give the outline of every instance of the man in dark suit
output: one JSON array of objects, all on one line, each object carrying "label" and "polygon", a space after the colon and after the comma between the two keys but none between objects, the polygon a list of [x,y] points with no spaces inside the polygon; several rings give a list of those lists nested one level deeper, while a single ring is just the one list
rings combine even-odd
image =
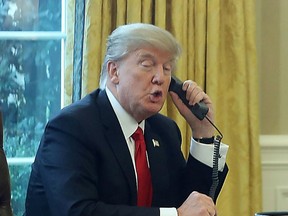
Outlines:
[{"label": "man in dark suit", "polygon": [[[213,146],[206,143],[213,143],[214,128],[206,119],[199,121],[182,102],[176,94],[170,93],[172,99],[179,111],[189,124],[193,133],[190,155],[186,162],[181,151],[181,134],[178,127],[174,121],[158,113],[162,107],[166,98],[172,74],[175,68],[177,58],[180,54],[180,46],[169,32],[149,24],[129,24],[117,28],[108,38],[106,54],[101,74],[100,88],[91,93],[81,100],[65,108],[54,118],[48,122],[33,165],[26,198],[26,216],[69,216],[91,215],[108,216],[168,216],[172,215],[185,216],[216,215],[216,208],[214,202],[208,195],[212,183],[211,179]],[[213,109],[211,100],[196,83],[189,80],[183,83],[183,89],[191,105],[203,101],[209,108],[208,117],[213,121]],[[138,126],[144,133],[146,145],[145,164],[147,181],[143,184],[138,165],[135,146],[137,142],[133,135]],[[224,162],[227,149],[226,144],[221,144],[221,157],[219,163],[219,182],[215,198],[219,194],[227,172],[227,167]],[[152,193],[146,193],[144,205],[140,200],[143,186]]]}]

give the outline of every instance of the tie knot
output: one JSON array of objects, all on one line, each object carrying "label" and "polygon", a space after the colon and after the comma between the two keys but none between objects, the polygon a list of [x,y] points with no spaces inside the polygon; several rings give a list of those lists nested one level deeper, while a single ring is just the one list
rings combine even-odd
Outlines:
[{"label": "tie knot", "polygon": [[132,137],[135,141],[144,140],[143,130],[142,130],[139,126],[136,131],[133,133]]}]

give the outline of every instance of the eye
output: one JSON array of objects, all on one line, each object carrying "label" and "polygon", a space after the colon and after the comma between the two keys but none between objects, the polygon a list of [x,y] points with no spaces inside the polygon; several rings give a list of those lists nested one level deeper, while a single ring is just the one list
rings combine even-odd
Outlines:
[{"label": "eye", "polygon": [[155,63],[151,60],[145,60],[141,62],[141,65],[145,67],[152,67],[154,64]]},{"label": "eye", "polygon": [[172,68],[171,64],[165,64],[164,66],[163,64],[163,69],[168,72],[171,72]]}]

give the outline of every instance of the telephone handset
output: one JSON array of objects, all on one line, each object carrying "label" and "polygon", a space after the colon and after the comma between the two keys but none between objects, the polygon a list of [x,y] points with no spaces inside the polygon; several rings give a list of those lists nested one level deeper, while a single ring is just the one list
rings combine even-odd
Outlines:
[{"label": "telephone handset", "polygon": [[199,120],[203,120],[208,112],[209,110],[209,109],[204,102],[200,102],[195,104],[196,105],[189,105],[189,101],[186,98],[186,93],[183,89],[182,91],[182,84],[183,84],[177,77],[173,76],[172,75],[169,89],[169,91],[172,91],[176,93],[183,102],[191,111]]},{"label": "telephone handset", "polygon": [[194,104],[196,105],[189,105],[189,101],[186,98],[186,93],[182,88],[183,83],[176,77],[172,75],[170,84],[169,89],[168,91],[172,91],[176,93],[183,102],[199,120],[203,120],[205,117],[213,127],[218,131],[220,135],[215,136],[214,139],[214,152],[213,156],[212,179],[212,184],[209,191],[209,196],[214,200],[212,201],[216,202],[215,196],[217,188],[219,183],[218,172],[218,160],[220,157],[219,153],[220,149],[220,144],[223,137],[222,133],[220,131],[208,117],[209,116],[206,116],[209,110],[205,103],[200,101],[201,102]]}]

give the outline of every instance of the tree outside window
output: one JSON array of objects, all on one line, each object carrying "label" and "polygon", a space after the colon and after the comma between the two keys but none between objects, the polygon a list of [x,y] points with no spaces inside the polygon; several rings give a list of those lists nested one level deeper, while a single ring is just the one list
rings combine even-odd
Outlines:
[{"label": "tree outside window", "polygon": [[37,149],[46,123],[61,107],[61,70],[63,62],[62,58],[64,37],[59,33],[63,33],[63,12],[64,1],[54,0],[0,0],[0,109],[2,110],[4,121],[4,149],[8,160],[11,180],[12,194],[12,207],[15,216],[19,216],[23,214],[27,186],[31,168],[31,164],[24,162],[26,158],[33,158]]}]

